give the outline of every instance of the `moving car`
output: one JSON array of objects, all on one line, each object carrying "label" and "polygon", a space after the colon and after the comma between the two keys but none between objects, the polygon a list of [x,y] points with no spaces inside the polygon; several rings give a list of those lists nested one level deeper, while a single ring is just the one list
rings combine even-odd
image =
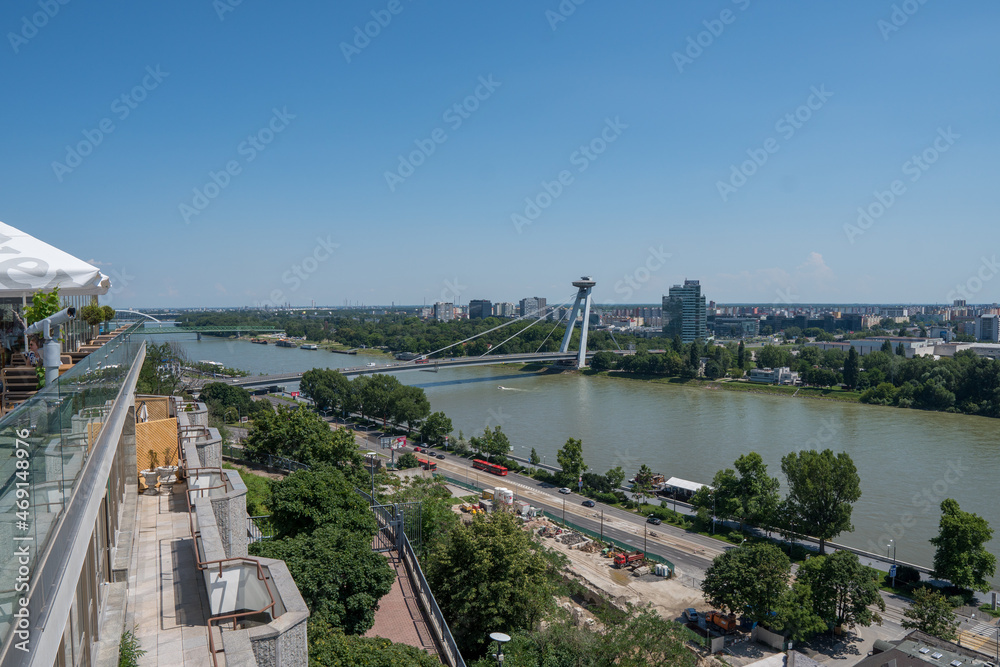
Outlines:
[{"label": "moving car", "polygon": [[441,454],[437,454],[436,457],[436,458],[440,460],[444,460],[445,459],[445,455]]},{"label": "moving car", "polygon": [[559,489],[559,493],[562,494],[570,494],[571,492],[572,491],[568,488],[564,487]]},{"label": "moving car", "polygon": [[582,505],[586,507],[595,507],[596,504],[595,501],[589,499],[583,501]]},{"label": "moving car", "polygon": [[653,515],[650,515],[647,519],[647,523],[649,523],[655,525],[661,525],[662,523],[661,519],[660,519]]},{"label": "moving car", "polygon": [[414,452],[422,452],[423,450],[419,447],[414,447]]}]

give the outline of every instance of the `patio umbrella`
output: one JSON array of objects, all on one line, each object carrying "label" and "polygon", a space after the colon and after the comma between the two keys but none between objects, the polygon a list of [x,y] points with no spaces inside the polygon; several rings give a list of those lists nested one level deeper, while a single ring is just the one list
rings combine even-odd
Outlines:
[{"label": "patio umbrella", "polygon": [[92,265],[7,224],[0,222],[0,297],[28,297],[38,291],[50,291],[57,286],[61,296],[105,295],[111,286],[109,278]]}]

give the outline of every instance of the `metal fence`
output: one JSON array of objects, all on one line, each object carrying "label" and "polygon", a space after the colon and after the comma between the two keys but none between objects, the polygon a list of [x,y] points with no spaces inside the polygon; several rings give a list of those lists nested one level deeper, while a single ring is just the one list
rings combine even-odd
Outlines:
[{"label": "metal fence", "polygon": [[247,526],[248,542],[252,543],[273,538],[273,526],[268,515],[256,516],[247,517]]},{"label": "metal fence", "polygon": [[222,456],[237,462],[245,462],[256,463],[274,469],[291,473],[300,470],[309,470],[309,465],[287,458],[269,454],[261,456],[259,460],[254,460],[246,456],[246,451],[241,447],[237,447],[227,444],[223,444],[222,449]]},{"label": "metal fence", "polygon": [[[441,652],[439,657],[451,667],[467,667],[460,652],[421,568],[413,547],[405,529],[407,525],[406,516],[416,514],[412,509],[414,503],[390,505],[374,505],[371,496],[360,490],[356,491],[369,502],[379,524],[379,533],[389,532],[384,539],[393,543],[406,568],[412,584],[422,606],[425,611]],[[376,544],[373,540],[373,549]]]}]

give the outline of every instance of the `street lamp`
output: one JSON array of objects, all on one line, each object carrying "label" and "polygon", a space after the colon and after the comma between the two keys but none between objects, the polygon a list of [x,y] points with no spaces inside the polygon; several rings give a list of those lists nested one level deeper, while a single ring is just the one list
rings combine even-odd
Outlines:
[{"label": "street lamp", "polygon": [[504,660],[503,645],[511,640],[510,636],[504,633],[494,632],[489,635],[490,639],[498,643],[498,649],[496,654],[497,664],[502,667]]},{"label": "street lamp", "polygon": [[[892,587],[895,588],[896,552],[896,546],[894,540],[890,539],[889,543],[892,547],[892,556],[893,560],[892,565],[892,573],[893,571],[892,580]],[[889,549],[887,545],[887,558]]]}]

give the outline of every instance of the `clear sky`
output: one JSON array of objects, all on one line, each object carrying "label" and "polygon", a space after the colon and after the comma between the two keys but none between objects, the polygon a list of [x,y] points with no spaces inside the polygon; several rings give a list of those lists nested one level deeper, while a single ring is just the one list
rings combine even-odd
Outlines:
[{"label": "clear sky", "polygon": [[537,294],[557,303],[570,297],[572,279],[591,274],[598,303],[658,302],[671,283],[700,278],[707,298],[721,302],[946,302],[961,285],[978,304],[1000,300],[997,164],[1000,5],[984,0],[843,0],[838,2],[737,0],[702,2],[551,0],[267,2],[260,0],[161,2],[10,0],[0,7],[4,131],[0,135],[0,219],[101,267],[114,281],[114,306],[247,306],[266,302],[400,304],[484,298],[505,302]]}]

